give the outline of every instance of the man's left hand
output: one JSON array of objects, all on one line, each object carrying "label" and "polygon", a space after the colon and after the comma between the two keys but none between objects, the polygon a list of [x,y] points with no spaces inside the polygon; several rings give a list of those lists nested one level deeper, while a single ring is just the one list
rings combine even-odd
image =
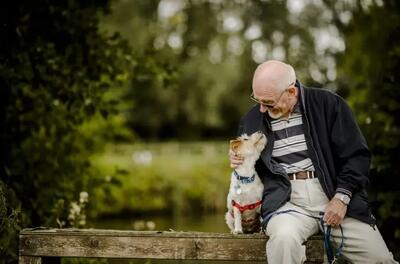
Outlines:
[{"label": "man's left hand", "polygon": [[342,223],[346,213],[347,209],[347,205],[345,205],[342,201],[335,197],[331,199],[331,200],[328,204],[325,209],[325,212],[323,220],[329,225],[334,227],[339,225]]}]

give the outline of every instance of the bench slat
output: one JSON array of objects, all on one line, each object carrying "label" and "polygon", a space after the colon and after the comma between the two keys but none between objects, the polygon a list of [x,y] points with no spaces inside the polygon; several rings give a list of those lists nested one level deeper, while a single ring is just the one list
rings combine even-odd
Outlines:
[{"label": "bench slat", "polygon": [[[181,232],[132,231],[85,229],[55,229],[41,230],[23,229],[20,234],[20,256],[80,257],[119,258],[164,259],[189,260],[216,260],[251,261],[265,261],[265,247],[268,238],[262,234],[236,235],[221,233]],[[313,236],[306,243],[306,252],[309,263],[323,263],[323,244],[320,236]]]}]

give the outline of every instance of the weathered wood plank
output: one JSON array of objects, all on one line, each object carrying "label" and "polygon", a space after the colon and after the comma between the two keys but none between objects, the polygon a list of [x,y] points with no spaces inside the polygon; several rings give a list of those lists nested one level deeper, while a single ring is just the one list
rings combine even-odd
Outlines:
[{"label": "weathered wood plank", "polygon": [[20,256],[19,259],[19,264],[42,264],[42,258],[40,257],[24,256]]},{"label": "weathered wood plank", "polygon": [[[32,230],[26,229],[20,232],[20,256],[39,256],[82,257],[117,258],[175,259],[198,260],[227,260],[250,261],[265,261],[265,247],[268,238],[262,234],[236,235],[221,233],[179,232],[128,231],[110,230],[75,229],[64,229]],[[320,237],[312,237],[306,242],[308,262],[323,262],[323,245]]]}]

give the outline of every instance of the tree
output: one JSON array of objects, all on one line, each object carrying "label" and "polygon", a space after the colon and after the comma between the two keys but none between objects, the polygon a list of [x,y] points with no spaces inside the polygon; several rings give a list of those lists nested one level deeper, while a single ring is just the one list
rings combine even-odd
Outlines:
[{"label": "tree", "polygon": [[126,75],[126,67],[133,63],[128,45],[118,34],[110,35],[99,31],[99,15],[108,11],[108,1],[61,1],[56,2],[44,0],[34,2],[21,0],[9,2],[0,12],[2,40],[0,44],[1,122],[1,141],[0,218],[0,246],[2,263],[15,263],[17,254],[17,230],[22,227],[50,225],[62,224],[61,220],[67,218],[69,202],[77,199],[80,191],[89,189],[93,183],[88,155],[92,149],[92,140],[84,137],[78,128],[97,114],[106,117],[114,112],[115,102],[107,100],[103,95],[106,91],[122,82]]},{"label": "tree", "polygon": [[[293,16],[285,1],[174,1],[165,0],[157,1],[136,0],[138,1],[115,1],[112,6],[113,14],[102,23],[108,28],[120,31],[132,44],[138,57],[144,58],[150,55],[155,60],[146,65],[139,65],[133,69],[135,78],[128,89],[126,98],[136,103],[128,111],[129,124],[142,138],[155,139],[173,138],[186,139],[211,138],[224,138],[234,136],[241,116],[253,103],[249,100],[252,74],[257,64],[264,60],[273,58],[290,61],[298,70],[299,78],[306,82],[310,80],[314,83],[325,83],[328,79],[325,75],[336,65],[327,63],[326,57],[334,53],[335,49],[329,50],[328,55],[324,53],[328,46],[316,52],[314,30],[323,26],[327,26],[329,21],[323,16],[316,16],[325,7],[310,3]],[[315,81],[308,76],[311,68],[319,78]],[[162,69],[166,69],[166,74],[159,74]],[[159,68],[151,66],[158,62]],[[141,72],[147,67],[146,75]]]},{"label": "tree", "polygon": [[[399,154],[400,132],[400,94],[398,90],[399,77],[398,72],[400,65],[400,24],[399,1],[389,1],[375,2],[370,5],[357,1],[352,11],[352,17],[348,24],[344,24],[337,20],[346,40],[346,51],[338,56],[338,81],[341,85],[340,93],[346,96],[353,109],[373,155],[373,160],[370,175],[371,183],[369,192],[372,199],[374,212],[378,217],[380,229],[389,246],[399,258],[400,254],[398,250],[400,243],[400,231],[399,227],[400,219],[400,184],[398,180],[400,176],[400,158]],[[339,9],[335,11],[339,13],[343,11]]]}]

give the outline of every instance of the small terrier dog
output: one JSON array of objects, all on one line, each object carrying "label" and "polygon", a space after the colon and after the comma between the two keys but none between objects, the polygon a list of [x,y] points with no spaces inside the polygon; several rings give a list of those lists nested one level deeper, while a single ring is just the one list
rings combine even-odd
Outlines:
[{"label": "small terrier dog", "polygon": [[228,226],[233,234],[260,232],[260,218],[259,220],[263,188],[263,184],[258,175],[255,169],[255,164],[266,144],[267,140],[264,134],[260,132],[256,132],[251,135],[244,134],[236,139],[230,141],[230,148],[236,155],[244,157],[243,164],[239,166],[232,172],[229,192],[227,198],[227,205],[228,211],[225,216],[225,219]]}]

